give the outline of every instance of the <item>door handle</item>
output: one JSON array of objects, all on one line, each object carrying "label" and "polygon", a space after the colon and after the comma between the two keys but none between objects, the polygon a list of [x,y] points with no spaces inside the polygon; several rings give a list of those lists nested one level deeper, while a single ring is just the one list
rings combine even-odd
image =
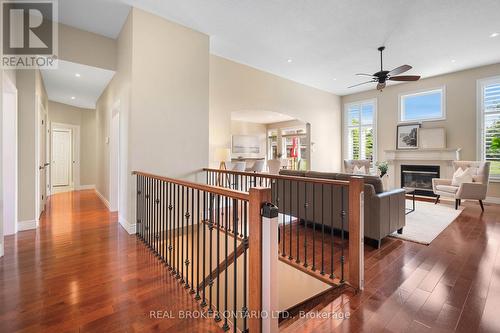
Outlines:
[{"label": "door handle", "polygon": [[44,167],[51,165],[50,164],[50,162],[46,163],[45,162]]},{"label": "door handle", "polygon": [[39,166],[39,170],[43,170],[44,168],[44,166]]}]

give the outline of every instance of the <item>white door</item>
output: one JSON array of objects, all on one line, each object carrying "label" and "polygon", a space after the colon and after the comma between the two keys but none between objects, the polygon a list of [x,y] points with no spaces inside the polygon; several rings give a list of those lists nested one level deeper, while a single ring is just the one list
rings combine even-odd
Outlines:
[{"label": "white door", "polygon": [[72,149],[71,130],[53,130],[52,141],[52,153],[53,157],[52,164],[52,186],[69,186],[71,183],[71,179]]}]

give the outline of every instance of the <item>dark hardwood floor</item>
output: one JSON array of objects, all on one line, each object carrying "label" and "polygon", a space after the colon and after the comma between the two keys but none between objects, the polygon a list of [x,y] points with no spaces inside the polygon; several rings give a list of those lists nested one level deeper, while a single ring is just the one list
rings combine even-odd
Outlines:
[{"label": "dark hardwood floor", "polygon": [[[386,237],[379,250],[366,246],[365,251],[365,279],[366,283],[364,292],[355,294],[348,289],[339,297],[332,301],[321,302],[311,311],[319,314],[313,319],[298,319],[282,326],[282,332],[424,332],[500,332],[500,205],[487,205],[483,215],[477,203],[465,203],[463,213],[442,233],[428,246]],[[329,313],[349,313],[350,319],[339,319]]]},{"label": "dark hardwood floor", "polygon": [[[177,310],[199,310],[198,305],[179,283],[136,237],[128,235],[118,224],[116,215],[110,214],[92,190],[57,194],[51,197],[45,214],[41,220],[39,231],[26,231],[5,238],[5,256],[0,259],[0,333],[19,332],[216,332],[221,333],[221,328],[210,319],[182,320],[178,318]],[[176,318],[160,319],[150,318],[150,311],[171,311]]]},{"label": "dark hardwood floor", "polygon": [[[117,216],[109,213],[92,190],[58,194],[52,197],[38,231],[26,231],[6,238],[5,258],[0,259],[0,332],[222,332],[221,328],[211,319],[182,320],[178,318],[162,319],[150,318],[150,311],[172,311],[175,316],[177,310],[198,310],[199,306],[140,241],[126,233],[116,222]],[[389,238],[385,239],[380,249],[365,247],[365,292],[354,294],[348,287],[336,298],[328,297],[318,302],[313,311],[319,314],[312,318],[286,322],[281,328],[281,332],[453,332],[500,332],[500,206],[487,205],[483,214],[475,203],[466,203],[464,212],[430,246]],[[349,313],[349,319],[340,319],[331,313]],[[330,271],[329,258],[325,257],[326,271]]]}]

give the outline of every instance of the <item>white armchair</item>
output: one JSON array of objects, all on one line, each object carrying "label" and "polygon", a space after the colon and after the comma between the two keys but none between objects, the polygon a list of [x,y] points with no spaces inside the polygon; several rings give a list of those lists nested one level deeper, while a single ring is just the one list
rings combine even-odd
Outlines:
[{"label": "white armchair", "polygon": [[484,207],[482,202],[486,197],[488,186],[489,178],[490,162],[466,161],[454,161],[453,166],[455,171],[460,168],[464,170],[468,168],[472,175],[473,182],[463,183],[459,186],[454,186],[452,180],[453,179],[444,179],[436,178],[432,180],[433,192],[437,195],[435,204],[439,203],[440,196],[451,197],[455,199],[455,208],[458,209],[462,199],[477,200],[479,201],[482,211],[484,211]]}]

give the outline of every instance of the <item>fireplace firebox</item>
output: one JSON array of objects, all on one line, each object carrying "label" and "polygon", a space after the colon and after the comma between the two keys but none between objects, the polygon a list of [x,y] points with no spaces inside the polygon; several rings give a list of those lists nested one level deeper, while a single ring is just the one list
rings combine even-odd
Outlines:
[{"label": "fireplace firebox", "polygon": [[432,186],[432,178],[440,178],[440,167],[432,165],[401,165],[401,186],[408,188],[415,188],[415,194],[425,196],[433,197],[437,196],[433,193]]}]

